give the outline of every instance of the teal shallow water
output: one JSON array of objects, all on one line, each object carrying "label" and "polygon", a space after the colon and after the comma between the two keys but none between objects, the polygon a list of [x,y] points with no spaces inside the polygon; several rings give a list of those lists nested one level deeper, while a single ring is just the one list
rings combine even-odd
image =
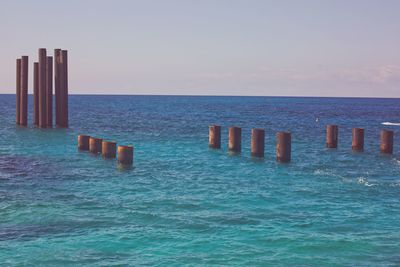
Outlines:
[{"label": "teal shallow water", "polygon": [[[147,265],[163,266],[200,265],[342,266],[367,265],[379,266],[400,265],[400,181],[399,138],[395,137],[395,153],[392,157],[379,155],[379,131],[385,121],[400,122],[400,100],[368,99],[213,97],[70,96],[71,129],[53,129],[17,128],[14,123],[14,96],[0,94],[0,261],[1,266],[46,265],[91,265],[96,266]],[[80,132],[135,146],[135,168],[121,171],[114,160],[107,160],[76,151],[76,137]],[[289,165],[276,164],[274,159],[275,131],[292,130],[293,158]],[[256,160],[250,157],[250,132],[253,127],[266,128],[266,159]],[[243,152],[239,157],[227,154],[227,128],[231,125],[243,126]],[[325,126],[328,122],[340,125],[339,150],[324,149]],[[223,150],[208,150],[208,124],[222,124]],[[351,153],[351,127],[366,127],[365,153]],[[397,131],[396,126],[385,126]]]}]

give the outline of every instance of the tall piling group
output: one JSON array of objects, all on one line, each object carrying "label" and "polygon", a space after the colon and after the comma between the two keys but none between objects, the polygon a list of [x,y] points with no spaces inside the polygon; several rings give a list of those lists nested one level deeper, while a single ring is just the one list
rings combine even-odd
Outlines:
[{"label": "tall piling group", "polygon": [[[38,62],[33,62],[33,124],[38,127],[43,128],[53,128],[53,83],[55,90],[55,96],[56,126],[62,128],[67,128],[69,123],[68,116],[68,52],[65,50],[55,49],[54,61],[52,56],[47,56],[47,52],[45,48],[39,48],[38,53]],[[17,60],[16,69],[16,124],[23,126],[28,126],[28,56],[23,56]]]}]

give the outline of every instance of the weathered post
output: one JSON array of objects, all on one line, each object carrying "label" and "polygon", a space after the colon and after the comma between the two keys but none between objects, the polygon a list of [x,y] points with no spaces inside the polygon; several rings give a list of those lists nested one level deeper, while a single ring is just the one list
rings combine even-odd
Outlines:
[{"label": "weathered post", "polygon": [[47,126],[46,109],[47,105],[46,104],[46,82],[47,84],[46,69],[47,62],[46,49],[44,48],[40,48],[39,51],[39,127],[44,128]]},{"label": "weathered post", "polygon": [[90,136],[86,135],[78,135],[78,149],[84,151],[88,151],[89,149],[89,144]]},{"label": "weathered post", "polygon": [[386,154],[393,154],[393,142],[394,132],[391,130],[387,130],[383,129],[381,132],[381,140],[380,149],[381,153]]},{"label": "weathered post", "polygon": [[21,59],[17,59],[16,62],[16,124],[20,124],[20,114],[21,104],[20,106],[21,98]]},{"label": "weathered post", "polygon": [[230,127],[229,130],[229,142],[228,147],[229,151],[237,153],[240,153],[241,151],[241,128],[239,127]]},{"label": "weathered post", "polygon": [[255,157],[264,157],[265,137],[265,133],[264,129],[252,129],[251,138],[251,155]]},{"label": "weathered post", "polygon": [[118,161],[120,164],[125,166],[129,166],[133,164],[133,150],[134,150],[133,146],[118,146]]},{"label": "weathered post", "polygon": [[34,100],[33,102],[34,112],[33,117],[34,115],[34,125],[39,126],[39,64],[38,62],[34,62],[34,69],[33,78],[34,76],[33,85],[33,96]]},{"label": "weathered post", "polygon": [[52,128],[53,126],[53,118],[52,114],[53,108],[52,104],[53,100],[53,58],[50,56],[47,57],[46,68],[46,123],[48,128]]},{"label": "weathered post", "polygon": [[338,142],[338,126],[336,125],[329,125],[327,126],[326,135],[326,147],[329,148],[337,148]]},{"label": "weathered post", "polygon": [[22,56],[21,61],[21,90],[20,95],[21,93],[20,108],[20,125],[27,126],[27,121],[28,101],[28,64],[29,64],[28,60],[28,56]]},{"label": "weathered post", "polygon": [[364,129],[362,128],[353,128],[352,131],[352,150],[355,151],[362,152],[364,149]]},{"label": "weathered post", "polygon": [[291,133],[289,132],[278,132],[277,135],[276,157],[276,161],[283,163],[287,163],[291,161]]},{"label": "weathered post", "polygon": [[100,138],[90,137],[89,142],[89,149],[91,153],[98,154],[102,152],[102,139]]},{"label": "weathered post", "polygon": [[108,159],[117,157],[116,156],[116,142],[112,141],[102,141],[102,154],[103,158],[108,158]]},{"label": "weathered post", "polygon": [[221,148],[221,126],[217,125],[210,125],[209,128],[209,146],[210,148],[219,149]]}]

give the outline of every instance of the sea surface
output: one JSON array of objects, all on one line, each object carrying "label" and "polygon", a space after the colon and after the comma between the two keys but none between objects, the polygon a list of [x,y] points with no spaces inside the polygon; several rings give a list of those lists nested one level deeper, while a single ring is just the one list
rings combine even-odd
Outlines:
[{"label": "sea surface", "polygon": [[[0,95],[0,266],[210,266],[400,266],[400,125],[400,99],[244,97],[146,96],[104,96],[70,95],[70,129],[38,129],[32,126],[32,98],[29,99],[29,128],[15,126],[15,95]],[[85,134],[115,141],[122,145],[134,144],[134,168],[121,169],[115,160],[107,160],[77,150],[77,134]],[[275,160],[276,132],[286,130],[292,133],[292,163],[279,165]],[[265,160],[250,157],[250,134],[252,128],[266,128]],[[230,155],[227,150],[228,126],[242,126],[242,155]],[[395,152],[392,157],[379,154],[379,135],[382,128],[395,130]],[[351,152],[351,131],[353,127],[365,127],[365,153]],[[208,149],[208,128],[209,124],[220,124],[222,128],[222,150]],[[327,124],[339,124],[339,146],[337,150],[325,149],[325,128]]]}]

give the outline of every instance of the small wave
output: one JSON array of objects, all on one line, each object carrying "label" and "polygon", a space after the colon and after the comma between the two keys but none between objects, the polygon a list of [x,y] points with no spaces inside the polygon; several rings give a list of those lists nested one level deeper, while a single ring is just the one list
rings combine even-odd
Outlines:
[{"label": "small wave", "polygon": [[376,185],[374,184],[372,184],[368,182],[366,178],[362,177],[358,177],[357,180],[358,183],[361,184],[362,184],[369,187],[374,186]]},{"label": "small wave", "polygon": [[394,126],[400,126],[400,123],[385,122],[380,123],[383,125]]}]

